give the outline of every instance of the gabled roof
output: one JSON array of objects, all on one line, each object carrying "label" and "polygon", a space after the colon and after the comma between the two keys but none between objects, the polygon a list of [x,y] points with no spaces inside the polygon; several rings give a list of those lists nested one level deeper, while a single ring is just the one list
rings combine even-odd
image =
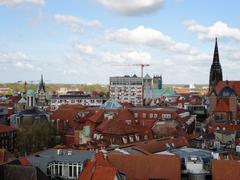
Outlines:
[{"label": "gabled roof", "polygon": [[240,81],[222,81],[218,82],[214,89],[218,96],[219,95],[220,95],[221,90],[225,87],[227,86],[234,90],[236,92],[237,96],[240,96]]}]

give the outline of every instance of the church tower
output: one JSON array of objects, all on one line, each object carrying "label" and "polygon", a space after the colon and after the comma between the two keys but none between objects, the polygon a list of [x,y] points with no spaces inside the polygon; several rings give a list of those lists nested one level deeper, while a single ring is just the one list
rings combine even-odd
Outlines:
[{"label": "church tower", "polygon": [[37,92],[38,98],[37,105],[41,107],[45,106],[46,105],[47,105],[46,93],[45,84],[43,80],[43,75],[41,75],[41,79],[39,84]]},{"label": "church tower", "polygon": [[216,85],[219,81],[222,81],[222,70],[221,65],[219,59],[218,46],[217,39],[216,37],[215,43],[215,47],[214,51],[213,62],[211,66],[210,72],[209,83],[209,90],[212,90]]}]

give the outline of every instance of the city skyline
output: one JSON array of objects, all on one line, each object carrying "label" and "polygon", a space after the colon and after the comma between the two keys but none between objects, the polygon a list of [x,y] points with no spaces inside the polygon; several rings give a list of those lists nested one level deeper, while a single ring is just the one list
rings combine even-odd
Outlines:
[{"label": "city skyline", "polygon": [[74,0],[0,0],[0,35],[0,63],[1,75],[0,82],[14,82],[28,80],[39,80],[41,74],[52,83],[95,83],[108,84],[110,76],[133,74],[140,76],[140,68],[135,66],[123,67],[117,67],[112,65],[143,63],[148,63],[152,65],[145,68],[145,72],[151,75],[158,74],[163,76],[163,84],[183,84],[196,83],[207,84],[209,79],[209,72],[213,57],[215,37],[218,37],[219,53],[223,71],[223,79],[235,80],[239,79],[238,70],[240,66],[237,61],[240,57],[238,50],[240,38],[239,20],[240,16],[236,13],[240,3],[236,1],[222,2],[215,0],[211,1],[191,2],[187,0],[135,0],[129,1],[99,0],[84,0],[80,1]]}]

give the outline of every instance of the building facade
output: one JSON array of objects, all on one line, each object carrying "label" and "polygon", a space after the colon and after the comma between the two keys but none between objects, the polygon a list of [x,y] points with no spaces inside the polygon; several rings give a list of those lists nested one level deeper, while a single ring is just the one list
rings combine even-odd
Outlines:
[{"label": "building facade", "polygon": [[119,102],[124,103],[124,102],[131,103],[137,106],[143,104],[143,79],[134,75],[135,76],[130,76],[114,77],[110,77],[110,98]]}]

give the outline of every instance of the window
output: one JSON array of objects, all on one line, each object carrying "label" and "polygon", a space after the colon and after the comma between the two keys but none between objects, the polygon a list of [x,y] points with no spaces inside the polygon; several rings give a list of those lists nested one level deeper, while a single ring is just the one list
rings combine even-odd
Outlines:
[{"label": "window", "polygon": [[149,118],[153,118],[153,113],[150,113]]},{"label": "window", "polygon": [[74,177],[77,177],[77,169],[76,164],[73,168],[73,173]]},{"label": "window", "polygon": [[158,116],[158,114],[154,114],[154,115],[155,120]]},{"label": "window", "polygon": [[125,120],[125,121],[129,126],[131,124],[131,120]]},{"label": "window", "polygon": [[72,177],[73,173],[72,172],[72,165],[69,165],[69,177]]},{"label": "window", "polygon": [[146,133],[144,136],[144,140],[148,140],[148,135]]},{"label": "window", "polygon": [[129,137],[129,141],[132,142],[134,142],[133,136],[131,134]]},{"label": "window", "polygon": [[142,113],[142,118],[146,118],[146,113]]},{"label": "window", "polygon": [[134,113],[134,118],[138,118],[138,113]]},{"label": "window", "polygon": [[127,142],[127,137],[125,136],[121,138],[123,139],[122,140],[125,145]]},{"label": "window", "polygon": [[136,141],[139,141],[140,139],[138,134],[136,134],[135,137]]}]

